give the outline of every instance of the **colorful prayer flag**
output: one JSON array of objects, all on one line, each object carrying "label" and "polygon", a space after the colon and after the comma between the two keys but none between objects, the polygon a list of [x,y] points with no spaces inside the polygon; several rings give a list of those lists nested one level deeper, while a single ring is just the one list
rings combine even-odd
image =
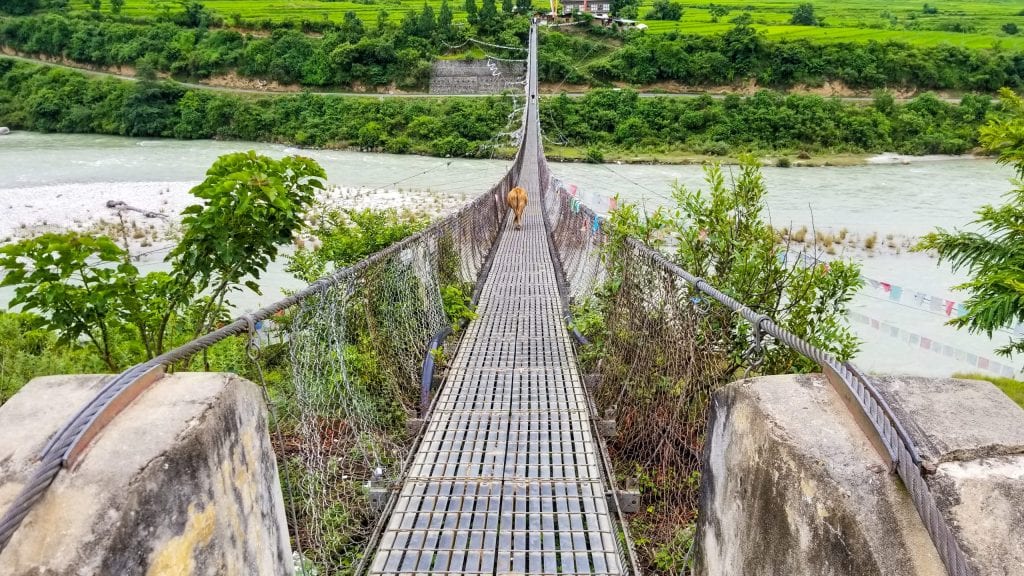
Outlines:
[{"label": "colorful prayer flag", "polygon": [[901,300],[902,293],[903,291],[902,287],[896,286],[892,286],[890,292],[890,300],[897,302]]}]

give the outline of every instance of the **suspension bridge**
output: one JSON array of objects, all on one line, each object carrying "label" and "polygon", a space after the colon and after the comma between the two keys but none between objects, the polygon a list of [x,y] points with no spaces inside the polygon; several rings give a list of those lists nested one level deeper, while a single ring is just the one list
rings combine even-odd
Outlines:
[{"label": "suspension bridge", "polygon": [[[640,572],[624,515],[630,507],[610,460],[598,408],[621,407],[633,392],[621,387],[603,402],[585,383],[573,342],[580,337],[567,323],[570,299],[590,295],[606,276],[599,249],[608,240],[600,217],[577,201],[550,171],[541,148],[537,93],[537,25],[531,28],[519,149],[506,176],[491,189],[458,212],[356,264],[340,270],[288,298],[239,319],[203,337],[116,376],[50,439],[22,490],[0,518],[0,553],[53,481],[116,414],[155,379],[153,374],[234,335],[257,341],[257,323],[286,311],[291,317],[286,347],[294,390],[269,401],[278,430],[275,448],[284,477],[291,536],[302,574],[631,574]],[[692,383],[685,392],[649,392],[645,412],[630,418],[633,428],[662,438],[626,438],[626,442],[652,444],[651,450],[685,474],[700,470],[708,388],[700,383],[700,365],[717,361],[691,339],[663,337],[673,330],[686,332],[712,304],[750,323],[758,347],[766,336],[814,360],[828,377],[883,460],[901,478],[949,574],[959,576],[975,573],[928,490],[919,450],[869,378],[779,327],[776,323],[692,275],[637,239],[626,239],[624,281],[643,296],[620,304],[621,321],[633,327],[633,370],[644,363]],[[432,387],[433,352],[451,329],[442,304],[444,286],[472,283],[477,316],[465,326],[440,388]],[[512,230],[503,197],[516,184],[528,189],[529,201],[522,230]],[[364,547],[354,558],[337,545],[339,533]],[[396,422],[422,416],[421,428],[396,433]],[[360,375],[367,357],[380,364],[381,372],[371,379]],[[685,423],[652,432],[644,421]],[[378,497],[376,506],[363,505],[367,492]],[[653,350],[656,333],[665,349]],[[682,500],[691,509],[696,503],[692,495]]]}]

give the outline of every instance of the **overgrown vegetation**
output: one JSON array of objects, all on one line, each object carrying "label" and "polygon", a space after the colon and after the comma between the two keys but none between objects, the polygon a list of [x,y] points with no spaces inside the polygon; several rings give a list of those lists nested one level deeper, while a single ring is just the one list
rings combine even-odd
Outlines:
[{"label": "overgrown vegetation", "polygon": [[599,147],[640,152],[663,152],[681,150],[713,156],[736,155],[745,151],[869,152],[894,151],[910,154],[945,153],[955,155],[977,147],[977,131],[991,107],[988,97],[965,96],[959,105],[946,103],[931,95],[925,95],[901,105],[885,94],[879,94],[872,105],[861,106],[815,96],[784,95],[763,90],[749,99],[731,95],[720,101],[707,96],[695,98],[642,98],[633,91],[591,91],[582,98],[558,97],[544,100],[539,112],[547,138],[569,147]]},{"label": "overgrown vegetation", "polygon": [[993,92],[1004,86],[1024,88],[1024,52],[999,49],[970,49],[947,44],[923,47],[896,41],[845,42],[821,44],[802,39],[769,40],[753,26],[741,21],[723,32],[709,35],[685,34],[675,31],[662,34],[623,32],[614,43],[601,36],[548,31],[541,38],[539,71],[541,82],[604,85],[614,82],[625,82],[639,86],[671,81],[690,87],[735,85],[754,80],[761,87],[788,88],[800,85],[820,86],[827,82],[838,82],[853,89],[902,88],[921,90],[963,90]]},{"label": "overgrown vegetation", "polygon": [[210,91],[188,89],[170,82],[128,82],[88,77],[80,73],[0,59],[0,117],[8,127],[37,131],[171,137],[183,139],[206,138],[282,142],[315,147],[356,148],[364,150],[449,156],[490,157],[494,153],[495,135],[506,129],[512,102],[504,97],[382,100],[374,98],[338,98],[306,94],[274,97],[239,96]]},{"label": "overgrown vegetation", "polygon": [[759,339],[748,322],[693,288],[626,240],[631,237],[658,249],[669,250],[672,262],[775,321],[778,325],[845,361],[856,352],[857,342],[845,321],[846,307],[860,283],[857,264],[835,260],[827,266],[795,267],[781,256],[775,232],[763,219],[765,189],[758,165],[748,158],[730,185],[716,166],[707,169],[707,190],[675,189],[676,208],[642,216],[635,206],[627,205],[611,213],[604,253],[609,277],[594,297],[576,309],[577,326],[591,341],[580,356],[588,369],[603,376],[596,397],[599,410],[617,421],[618,434],[610,446],[620,480],[635,479],[642,492],[642,511],[631,519],[631,530],[648,571],[661,574],[678,574],[686,567],[694,537],[694,524],[711,394],[720,386],[747,375],[808,372],[819,370],[813,362],[772,339]]},{"label": "overgrown vegetation", "polygon": [[[510,153],[498,147],[495,135],[506,129],[512,102],[503,97],[387,100],[315,96],[245,97],[186,88],[170,83],[148,82],[130,83],[90,78],[75,72],[0,60],[0,117],[10,127],[47,132],[79,132],[192,139],[205,138],[284,142],[301,145],[460,157],[485,157]],[[977,146],[977,129],[992,106],[988,98],[967,95],[958,106],[926,94],[902,105],[887,95],[879,95],[871,106],[862,106],[814,96],[786,96],[766,91],[749,98],[642,98],[630,91],[595,91],[579,99],[563,97],[543,99],[540,117],[549,142],[586,150],[591,161],[600,161],[609,151],[678,152],[726,156],[748,151],[867,152],[895,151],[908,154],[963,153]]]},{"label": "overgrown vegetation", "polygon": [[[0,260],[5,285],[16,286],[16,304],[37,313],[0,312],[0,404],[30,379],[43,374],[114,371],[160,352],[155,326],[167,325],[161,345],[169,347],[188,341],[229,317],[227,294],[244,285],[256,291],[259,274],[296,232],[308,241],[292,258],[288,269],[306,281],[351,265],[424,228],[428,221],[421,215],[391,210],[335,210],[313,205],[313,194],[325,174],[312,160],[296,157],[277,160],[244,153],[222,156],[209,170],[207,179],[191,192],[205,203],[185,209],[179,246],[168,255],[172,271],[142,276],[115,239],[74,234],[40,236],[4,246]],[[273,318],[273,329],[262,328],[259,349],[248,349],[246,338],[229,338],[175,367],[238,373],[267,388],[274,426],[282,433],[273,437],[287,503],[298,522],[293,528],[302,552],[300,574],[346,574],[360,561],[377,513],[368,502],[364,483],[383,474],[393,479],[410,444],[404,424],[419,400],[419,370],[429,336],[442,325],[472,318],[461,251],[467,238],[459,223],[443,228],[437,236],[364,266],[359,272]]]},{"label": "overgrown vegetation", "polygon": [[[447,46],[463,44],[472,30],[453,24],[453,14],[446,3],[438,16],[429,5],[405,11],[401,22],[391,22],[384,10],[374,22],[364,22],[350,10],[339,23],[295,21],[277,25],[269,23],[270,35],[255,35],[236,28],[247,23],[237,20],[233,29],[225,26],[196,2],[186,4],[185,12],[169,12],[152,23],[51,13],[27,17],[0,19],[0,44],[24,53],[65,58],[77,63],[101,66],[126,66],[167,73],[179,78],[199,80],[230,73],[247,78],[317,87],[389,86],[407,90],[427,88],[432,57],[447,51]],[[477,34],[505,45],[519,46],[524,44],[528,24],[525,18],[511,18],[511,14],[497,13],[477,21]],[[195,15],[190,13],[188,7],[200,6]],[[315,30],[320,36],[308,35]]]}]

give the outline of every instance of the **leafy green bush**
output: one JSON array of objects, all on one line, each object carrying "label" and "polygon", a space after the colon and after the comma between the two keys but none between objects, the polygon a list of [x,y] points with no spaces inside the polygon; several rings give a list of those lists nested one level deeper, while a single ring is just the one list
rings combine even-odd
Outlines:
[{"label": "leafy green bush", "polygon": [[453,330],[458,330],[461,325],[462,321],[469,321],[474,319],[478,316],[472,308],[470,294],[466,292],[462,286],[456,285],[446,285],[441,288],[443,305],[447,317],[452,324]]}]

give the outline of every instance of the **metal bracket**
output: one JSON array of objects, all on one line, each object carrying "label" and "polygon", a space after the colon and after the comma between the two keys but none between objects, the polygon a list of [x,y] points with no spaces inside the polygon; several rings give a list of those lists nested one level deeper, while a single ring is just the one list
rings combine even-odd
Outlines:
[{"label": "metal bracket", "polygon": [[879,434],[872,420],[864,410],[859,400],[855,397],[853,392],[834,369],[822,363],[821,367],[824,374],[832,387],[837,393],[858,426],[865,435],[871,445],[882,460],[890,474],[896,472],[896,460]]},{"label": "metal bracket", "polygon": [[391,487],[380,485],[375,485],[371,482],[367,487],[368,498],[371,509],[376,512],[382,511],[386,506],[393,491]]},{"label": "metal bracket", "polygon": [[606,491],[606,496],[611,512],[619,512],[623,514],[634,514],[639,510],[640,504],[640,493],[638,490],[624,489],[620,489],[616,491]]},{"label": "metal bracket", "polygon": [[419,436],[422,432],[426,424],[426,420],[419,418],[408,418],[405,423],[407,435],[414,438]]},{"label": "metal bracket", "polygon": [[80,434],[75,443],[69,450],[65,465],[69,469],[75,469],[90,446],[92,442],[113,419],[124,410],[145,391],[164,376],[164,366],[160,365],[151,369],[139,377],[120,393],[111,400],[93,420],[91,424]]},{"label": "metal bracket", "polygon": [[603,438],[608,439],[617,437],[618,433],[616,420],[612,419],[599,419],[595,421],[599,435]]}]

